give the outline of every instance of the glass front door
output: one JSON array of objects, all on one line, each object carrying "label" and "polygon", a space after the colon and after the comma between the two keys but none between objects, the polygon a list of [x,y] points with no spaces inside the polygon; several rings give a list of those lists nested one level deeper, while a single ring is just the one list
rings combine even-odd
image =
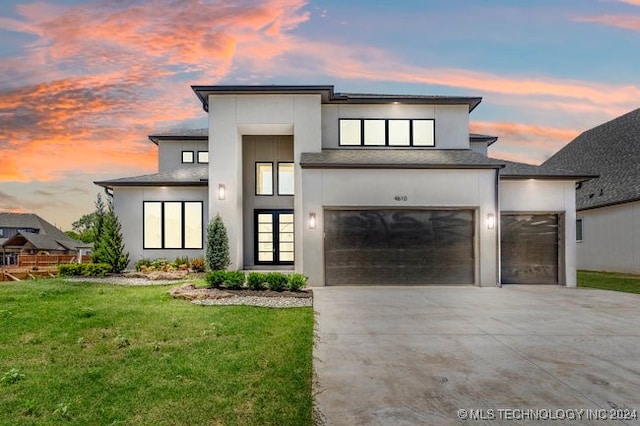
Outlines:
[{"label": "glass front door", "polygon": [[286,264],[293,264],[294,260],[294,217],[293,210],[255,210],[255,258],[256,264],[269,264],[273,265]]}]

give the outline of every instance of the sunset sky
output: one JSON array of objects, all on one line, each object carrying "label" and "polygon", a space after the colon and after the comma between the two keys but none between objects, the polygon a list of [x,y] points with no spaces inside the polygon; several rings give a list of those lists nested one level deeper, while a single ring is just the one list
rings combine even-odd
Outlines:
[{"label": "sunset sky", "polygon": [[173,129],[206,127],[206,116],[189,85],[242,84],[333,84],[338,92],[483,96],[483,102],[471,115],[471,131],[500,137],[489,153],[493,157],[539,164],[581,132],[640,106],[640,0],[379,0],[261,0],[68,0],[30,1],[2,0],[0,8],[0,210],[36,213],[65,230],[82,215],[93,210],[93,202],[100,189],[92,181],[156,172],[157,150],[146,135]]}]

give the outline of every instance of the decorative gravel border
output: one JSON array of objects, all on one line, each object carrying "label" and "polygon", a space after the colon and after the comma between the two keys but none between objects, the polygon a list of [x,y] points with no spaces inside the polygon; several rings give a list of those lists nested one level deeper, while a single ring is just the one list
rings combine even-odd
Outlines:
[{"label": "decorative gravel border", "polygon": [[191,303],[202,306],[223,305],[227,306],[232,305],[244,305],[262,307],[282,308],[301,307],[307,307],[312,306],[312,298],[280,297],[241,296],[234,296],[229,298],[217,299],[204,299],[191,301]]}]

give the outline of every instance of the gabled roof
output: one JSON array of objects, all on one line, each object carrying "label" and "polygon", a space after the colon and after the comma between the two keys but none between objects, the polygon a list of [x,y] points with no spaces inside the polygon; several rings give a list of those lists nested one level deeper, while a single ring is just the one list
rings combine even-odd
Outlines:
[{"label": "gabled roof", "polygon": [[94,184],[107,188],[122,186],[207,186],[208,182],[208,165],[200,165],[191,167],[178,169],[140,176],[128,177],[102,181],[95,181]]},{"label": "gabled roof", "polygon": [[593,174],[598,174],[598,178],[582,183],[576,191],[576,206],[578,210],[584,210],[640,200],[640,108],[584,132],[577,137],[545,162],[545,166],[570,168]]},{"label": "gabled roof", "polygon": [[268,85],[264,86],[242,85],[225,85],[203,86],[196,85],[191,87],[202,103],[204,111],[208,111],[208,95],[241,94],[319,94],[323,103],[339,103],[382,104],[395,103],[468,105],[470,113],[481,101],[482,97],[444,96],[420,95],[339,93],[336,93],[333,85]]},{"label": "gabled roof", "polygon": [[5,247],[13,245],[14,241],[17,236],[22,235],[24,239],[30,242],[39,249],[44,250],[75,250],[79,248],[85,248],[92,245],[73,239],[56,227],[35,214],[29,213],[16,213],[0,212],[0,227],[5,228],[30,229],[37,229],[39,233],[27,232],[20,232],[12,237],[5,240],[1,245]]}]

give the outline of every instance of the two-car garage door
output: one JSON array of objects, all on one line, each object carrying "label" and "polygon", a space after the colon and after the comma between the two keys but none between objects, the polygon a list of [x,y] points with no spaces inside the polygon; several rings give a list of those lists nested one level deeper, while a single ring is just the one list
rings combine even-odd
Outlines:
[{"label": "two-car garage door", "polygon": [[474,210],[377,209],[373,210],[334,210],[326,209],[324,213],[325,229],[325,279],[327,285],[396,285],[459,284],[473,284],[475,275],[474,236]]}]

